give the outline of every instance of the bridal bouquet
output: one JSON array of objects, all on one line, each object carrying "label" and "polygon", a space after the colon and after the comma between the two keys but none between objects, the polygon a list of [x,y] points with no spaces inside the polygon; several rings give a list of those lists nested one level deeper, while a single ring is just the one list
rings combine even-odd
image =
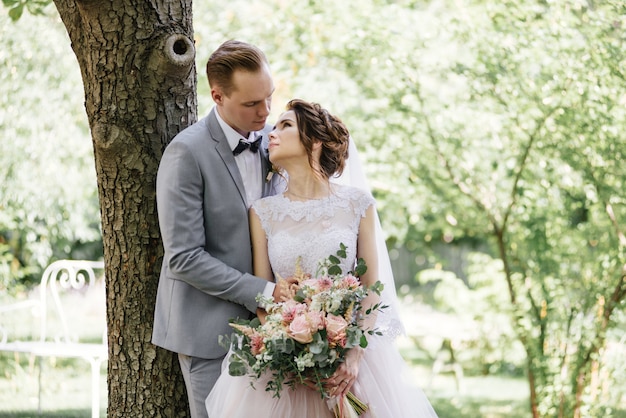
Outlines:
[{"label": "bridal bouquet", "polygon": [[[322,382],[333,374],[351,348],[368,346],[367,336],[379,332],[362,328],[359,324],[364,317],[385,307],[377,304],[368,309],[362,307],[361,302],[371,291],[379,295],[383,287],[379,281],[366,289],[357,278],[367,270],[364,260],[359,259],[353,272],[344,274],[339,266],[340,258],[345,258],[345,247],[342,243],[336,256],[332,255],[321,261],[315,277],[302,271],[298,261],[294,277],[298,283],[292,286],[291,298],[281,303],[275,303],[271,300],[263,300],[267,313],[263,324],[258,318],[248,321],[239,321],[230,323],[236,333],[231,337],[222,337],[222,345],[230,347],[229,374],[236,376],[249,375],[256,379],[265,373],[273,373],[264,389],[279,398],[283,385],[293,387],[297,384],[315,385],[322,397],[329,398]],[[350,392],[346,400],[358,416],[368,408]],[[288,285],[286,281],[279,279],[277,285]],[[335,415],[339,414],[339,407],[335,406]]]}]

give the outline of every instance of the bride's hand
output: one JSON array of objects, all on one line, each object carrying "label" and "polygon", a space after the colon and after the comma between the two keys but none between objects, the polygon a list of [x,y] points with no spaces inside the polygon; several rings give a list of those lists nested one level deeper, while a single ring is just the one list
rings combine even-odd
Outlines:
[{"label": "bride's hand", "polygon": [[330,396],[334,397],[346,395],[350,390],[358,376],[360,361],[364,353],[363,349],[359,347],[356,347],[349,350],[344,361],[338,368],[334,374],[324,382],[326,388]]},{"label": "bride's hand", "polygon": [[274,289],[273,296],[275,302],[277,303],[286,301],[294,297],[298,289],[298,280],[292,277],[287,278],[279,278]]}]

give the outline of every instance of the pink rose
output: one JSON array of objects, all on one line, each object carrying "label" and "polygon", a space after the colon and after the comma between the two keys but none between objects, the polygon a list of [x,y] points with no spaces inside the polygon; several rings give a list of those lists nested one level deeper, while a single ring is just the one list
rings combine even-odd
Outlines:
[{"label": "pink rose", "polygon": [[297,315],[289,325],[288,333],[292,338],[301,343],[310,343],[313,339],[313,334],[319,330],[324,329],[324,314],[321,312],[304,312]]},{"label": "pink rose", "polygon": [[346,333],[348,323],[343,317],[330,314],[326,318],[326,324],[327,336],[329,343],[333,346],[338,345],[345,346],[346,338],[347,338]]},{"label": "pink rose", "polygon": [[288,334],[295,340],[299,342],[304,344],[309,343],[313,341],[311,328],[308,320],[306,315],[297,315],[289,325]]}]

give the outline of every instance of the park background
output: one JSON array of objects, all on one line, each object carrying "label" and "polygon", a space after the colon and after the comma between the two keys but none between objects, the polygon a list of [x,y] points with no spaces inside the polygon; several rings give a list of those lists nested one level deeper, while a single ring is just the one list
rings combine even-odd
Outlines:
[{"label": "park background", "polygon": [[[617,417],[626,414],[624,239],[626,208],[624,204],[626,100],[624,51],[626,8],[622,1],[326,1],[261,1],[197,2],[193,17],[198,83],[198,117],[204,116],[212,106],[203,68],[209,53],[225,39],[238,38],[258,45],[267,53],[277,85],[272,114],[277,117],[287,99],[298,97],[319,102],[345,120],[360,151],[386,233],[408,335],[398,342],[406,359],[414,366],[416,382],[423,387],[442,417]],[[65,28],[53,6],[27,1],[35,17],[27,9],[15,22],[21,2],[5,0],[0,29],[4,47],[0,54],[0,302],[4,304],[30,297],[44,266],[58,258],[103,258],[97,181],[80,71]],[[53,361],[45,368],[44,393],[48,416],[88,416],[88,366],[78,361]],[[3,353],[0,359],[0,416],[31,416],[36,410],[36,371],[30,359]],[[433,361],[443,347],[452,346],[456,363],[464,369],[460,389],[453,374],[445,370],[431,382]]]}]

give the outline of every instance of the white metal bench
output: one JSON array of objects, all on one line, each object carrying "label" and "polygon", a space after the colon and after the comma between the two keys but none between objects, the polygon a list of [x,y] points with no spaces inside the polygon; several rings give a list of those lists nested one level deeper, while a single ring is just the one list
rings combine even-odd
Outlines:
[{"label": "white metal bench", "polygon": [[[0,307],[0,351],[28,353],[39,358],[39,378],[38,383],[39,409],[41,413],[42,364],[40,359],[48,357],[83,358],[91,364],[91,390],[92,418],[99,418],[100,380],[100,371],[102,363],[107,360],[106,326],[103,281],[98,279],[103,277],[104,264],[99,261],[69,260],[59,260],[49,265],[44,271],[39,288],[39,298]],[[38,335],[32,335],[30,339],[11,339],[7,329],[1,327],[4,318],[26,309],[37,316],[38,328]],[[84,342],[78,336],[77,323],[79,319],[87,317],[86,308],[90,309],[90,316],[95,316],[97,324],[97,342]],[[90,334],[94,334],[93,321],[88,323]],[[18,321],[13,317],[12,322]]]}]

